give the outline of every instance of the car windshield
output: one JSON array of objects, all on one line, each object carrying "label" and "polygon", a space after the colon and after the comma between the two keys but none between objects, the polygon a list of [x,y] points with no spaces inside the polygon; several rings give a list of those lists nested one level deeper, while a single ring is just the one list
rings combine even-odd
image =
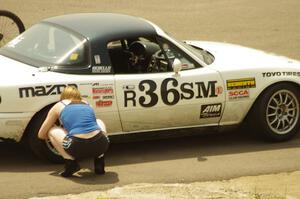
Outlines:
[{"label": "car windshield", "polygon": [[215,58],[214,57],[213,55],[204,49],[197,47],[191,45],[174,38],[170,34],[166,33],[167,34],[174,40],[185,48],[199,58],[206,64],[209,65],[213,63]]},{"label": "car windshield", "polygon": [[35,25],[11,41],[2,48],[16,55],[29,59],[33,59],[37,61],[41,61],[47,63],[51,65],[68,66],[83,66],[87,65],[86,39],[76,34],[58,27],[52,25],[47,23],[42,23]]},{"label": "car windshield", "polygon": [[212,54],[205,50],[201,48],[187,44],[183,42],[182,42],[184,46],[198,57],[205,63],[208,65],[212,64],[214,60],[214,56]]}]

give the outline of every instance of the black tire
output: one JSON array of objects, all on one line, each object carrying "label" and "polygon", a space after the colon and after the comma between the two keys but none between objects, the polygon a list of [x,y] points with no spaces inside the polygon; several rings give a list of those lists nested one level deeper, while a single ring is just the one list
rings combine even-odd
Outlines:
[{"label": "black tire", "polygon": [[269,88],[261,95],[256,103],[254,108],[252,111],[250,119],[251,119],[250,123],[253,130],[253,126],[257,130],[256,134],[262,135],[267,141],[276,141],[274,142],[285,141],[290,139],[299,131],[300,121],[300,93],[299,88],[292,84],[286,83],[279,83]]},{"label": "black tire", "polygon": [[47,115],[49,110],[52,107],[46,107],[34,116],[29,125],[27,131],[28,139],[28,143],[31,150],[39,159],[52,162],[55,163],[61,163],[63,162],[63,158],[62,158],[51,144],[49,141],[45,141],[38,138],[38,132],[41,126]]},{"label": "black tire", "polygon": [[23,23],[19,17],[13,13],[9,11],[4,10],[0,10],[0,47],[1,47],[21,33],[25,31],[25,27]]}]

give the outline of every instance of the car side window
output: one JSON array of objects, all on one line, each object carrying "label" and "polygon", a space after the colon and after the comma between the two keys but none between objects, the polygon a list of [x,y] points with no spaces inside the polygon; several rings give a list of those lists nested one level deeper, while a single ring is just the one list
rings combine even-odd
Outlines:
[{"label": "car side window", "polygon": [[[161,52],[161,47],[155,38],[141,37],[135,38],[128,38],[116,40],[112,41],[107,44],[107,48],[110,58],[110,60],[116,74],[135,74],[157,72],[163,72],[168,70],[167,68],[168,64],[166,64],[164,68],[162,68],[158,71],[153,70],[153,64],[154,55]],[[165,63],[168,63],[164,55],[163,56],[162,60],[165,60]]]},{"label": "car side window", "polygon": [[196,64],[186,55],[178,48],[169,42],[162,39],[143,37],[136,38],[129,38],[116,40],[112,41],[107,44],[107,48],[110,58],[111,64],[113,67],[116,74],[129,74],[152,73],[156,73],[172,71],[172,66],[173,62],[176,58],[180,60],[182,64],[182,70],[186,70],[195,68]]}]

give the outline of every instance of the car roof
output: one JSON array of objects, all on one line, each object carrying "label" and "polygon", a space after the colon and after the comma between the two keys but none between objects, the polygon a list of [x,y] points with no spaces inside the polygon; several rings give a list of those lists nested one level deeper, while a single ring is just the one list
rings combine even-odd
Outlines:
[{"label": "car roof", "polygon": [[122,14],[108,13],[79,13],[77,14],[71,14],[54,17],[43,20],[44,22],[48,22],[59,25],[72,30],[82,35],[90,40],[102,40],[110,41],[114,39],[125,37],[133,37],[143,35],[152,35],[156,34],[156,30],[150,23],[143,19],[135,17]]}]

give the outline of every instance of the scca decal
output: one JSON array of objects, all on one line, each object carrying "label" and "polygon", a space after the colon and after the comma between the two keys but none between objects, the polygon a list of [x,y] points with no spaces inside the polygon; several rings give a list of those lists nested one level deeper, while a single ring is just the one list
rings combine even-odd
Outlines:
[{"label": "scca decal", "polygon": [[[168,78],[163,80],[160,86],[160,97],[163,103],[167,105],[173,105],[177,104],[181,100],[189,100],[195,98],[197,99],[200,98],[217,97],[216,89],[216,85],[217,81],[199,82],[185,82],[180,85],[176,79],[172,78]],[[128,108],[129,104],[135,107],[138,101],[140,106],[145,107],[153,107],[158,103],[159,99],[159,95],[155,92],[157,89],[157,85],[155,81],[151,80],[144,80],[139,83],[138,87],[139,91],[144,92],[145,96],[141,96],[137,99],[136,92],[133,90],[124,90],[124,106]],[[193,89],[194,87],[197,88],[196,94]],[[150,97],[150,101],[145,98],[149,99]]]},{"label": "scca decal", "polygon": [[228,92],[228,95],[229,99],[236,99],[249,98],[249,89],[244,89],[240,90],[232,90]]},{"label": "scca decal", "polygon": [[43,96],[56,95],[62,94],[61,93],[66,86],[73,86],[77,88],[77,85],[75,84],[66,84],[68,85],[62,84],[58,84],[60,85],[48,85],[44,86],[28,87],[19,88],[19,96],[20,98],[27,97]]}]

